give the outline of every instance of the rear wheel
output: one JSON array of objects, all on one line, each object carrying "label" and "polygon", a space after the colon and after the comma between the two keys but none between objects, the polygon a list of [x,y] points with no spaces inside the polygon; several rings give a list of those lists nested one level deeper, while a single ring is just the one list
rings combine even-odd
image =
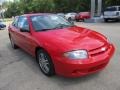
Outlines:
[{"label": "rear wheel", "polygon": [[14,41],[10,36],[10,39],[11,45],[13,49],[17,49],[18,47],[14,42]]},{"label": "rear wheel", "polygon": [[43,49],[39,49],[37,52],[37,60],[39,64],[40,68],[44,75],[45,74],[47,76],[53,76],[55,73],[54,66],[52,62],[52,60],[48,53],[44,50]]}]

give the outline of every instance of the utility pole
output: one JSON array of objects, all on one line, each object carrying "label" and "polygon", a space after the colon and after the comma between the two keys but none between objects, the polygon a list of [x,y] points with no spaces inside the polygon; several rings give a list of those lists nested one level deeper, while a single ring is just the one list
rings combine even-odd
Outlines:
[{"label": "utility pole", "polygon": [[91,17],[92,19],[95,15],[95,0],[91,0]]},{"label": "utility pole", "polygon": [[[99,16],[101,15],[101,12],[102,12],[102,0],[91,0],[91,18],[93,18],[95,16],[95,13],[97,11],[97,14]],[[96,8],[96,3],[97,3],[97,8]],[[97,9],[97,10],[96,10]]]},{"label": "utility pole", "polygon": [[98,0],[98,6],[97,11],[97,15],[100,16],[102,12],[102,0]]},{"label": "utility pole", "polygon": [[[91,18],[86,20],[84,21],[86,22],[90,22],[88,23],[92,22],[90,23],[95,22],[101,22],[103,20],[100,18],[102,11],[102,0],[91,0]],[[98,17],[95,17],[97,13],[97,16],[100,16]]]}]

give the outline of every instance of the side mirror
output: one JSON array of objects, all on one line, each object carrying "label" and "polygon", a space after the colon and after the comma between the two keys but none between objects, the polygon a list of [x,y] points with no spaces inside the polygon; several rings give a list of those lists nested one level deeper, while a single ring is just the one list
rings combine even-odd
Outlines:
[{"label": "side mirror", "polygon": [[20,28],[20,31],[23,32],[30,32],[28,29]]}]

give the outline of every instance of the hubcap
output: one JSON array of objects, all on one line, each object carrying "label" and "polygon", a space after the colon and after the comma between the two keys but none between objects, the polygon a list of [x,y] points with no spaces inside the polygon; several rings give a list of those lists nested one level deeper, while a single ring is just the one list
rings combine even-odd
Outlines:
[{"label": "hubcap", "polygon": [[39,56],[39,64],[41,68],[44,73],[48,73],[49,71],[49,63],[47,58],[46,55],[45,55],[42,53],[40,53]]}]

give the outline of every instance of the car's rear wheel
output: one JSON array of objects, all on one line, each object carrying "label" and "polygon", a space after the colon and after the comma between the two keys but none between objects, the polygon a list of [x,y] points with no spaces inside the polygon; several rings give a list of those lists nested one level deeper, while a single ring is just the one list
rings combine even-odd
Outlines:
[{"label": "car's rear wheel", "polygon": [[39,49],[37,52],[37,60],[39,64],[40,68],[44,75],[45,74],[47,76],[53,76],[55,73],[54,66],[51,58],[48,53],[44,50],[43,49]]},{"label": "car's rear wheel", "polygon": [[11,45],[13,49],[17,49],[18,47],[14,42],[14,41],[10,36],[10,39]]}]

